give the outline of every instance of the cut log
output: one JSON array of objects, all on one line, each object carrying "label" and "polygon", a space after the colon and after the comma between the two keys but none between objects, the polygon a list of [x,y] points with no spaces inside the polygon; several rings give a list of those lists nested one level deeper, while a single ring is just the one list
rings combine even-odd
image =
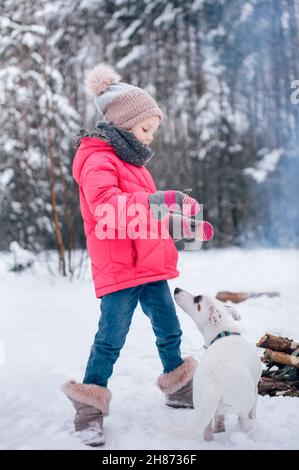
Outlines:
[{"label": "cut log", "polygon": [[257,347],[268,348],[277,351],[283,352],[290,353],[298,349],[299,351],[299,343],[296,342],[288,338],[273,335],[269,334],[265,334],[257,343]]},{"label": "cut log", "polygon": [[299,388],[299,381],[282,381],[273,379],[269,377],[262,377],[258,385],[258,390],[259,394],[269,394],[270,392],[285,391],[297,391]]},{"label": "cut log", "polygon": [[299,358],[294,355],[287,354],[283,352],[274,351],[270,349],[265,349],[263,359],[262,357],[262,362],[271,363],[276,363],[285,365],[289,365],[293,367],[295,367],[299,369]]},{"label": "cut log", "polygon": [[217,299],[223,302],[231,301],[233,303],[239,303],[244,301],[249,298],[253,298],[258,297],[265,295],[271,297],[279,296],[280,294],[277,292],[263,292],[259,293],[249,292],[235,292],[223,291],[219,291],[216,295]]}]

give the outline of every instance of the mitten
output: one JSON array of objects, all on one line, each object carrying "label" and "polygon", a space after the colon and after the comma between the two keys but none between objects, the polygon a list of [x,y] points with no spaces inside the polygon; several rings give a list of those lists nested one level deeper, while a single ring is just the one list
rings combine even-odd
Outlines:
[{"label": "mitten", "polygon": [[198,213],[200,209],[200,205],[198,201],[188,195],[191,189],[187,189],[183,191],[170,190],[164,191],[158,191],[153,194],[149,195],[149,201],[152,212],[156,218],[164,217],[167,211],[180,213],[184,215],[194,216]]},{"label": "mitten", "polygon": [[185,239],[203,241],[208,241],[212,239],[214,231],[212,226],[209,222],[186,217],[175,213],[171,213],[169,219],[169,233],[175,241]]}]

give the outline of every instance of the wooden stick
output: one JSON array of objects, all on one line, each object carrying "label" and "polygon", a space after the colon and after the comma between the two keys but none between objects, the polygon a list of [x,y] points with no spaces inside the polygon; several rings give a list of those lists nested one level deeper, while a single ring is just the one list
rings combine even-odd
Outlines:
[{"label": "wooden stick", "polygon": [[268,348],[277,351],[286,352],[290,352],[294,351],[298,349],[299,351],[299,343],[296,342],[288,338],[273,335],[269,334],[265,334],[257,343],[257,347]]},{"label": "wooden stick", "polygon": [[281,352],[274,351],[270,349],[265,349],[264,354],[263,362],[277,363],[280,364],[289,365],[294,367],[299,368],[299,357]]},{"label": "wooden stick", "polygon": [[286,396],[295,397],[299,397],[299,390],[289,390],[285,391],[279,391],[275,392],[274,396]]},{"label": "wooden stick", "polygon": [[219,291],[216,295],[217,299],[223,302],[231,301],[233,303],[239,303],[249,298],[253,298],[258,297],[265,295],[271,297],[277,296],[281,295],[277,292],[263,292],[259,293],[249,292],[248,293],[244,292],[235,292],[223,291]]}]

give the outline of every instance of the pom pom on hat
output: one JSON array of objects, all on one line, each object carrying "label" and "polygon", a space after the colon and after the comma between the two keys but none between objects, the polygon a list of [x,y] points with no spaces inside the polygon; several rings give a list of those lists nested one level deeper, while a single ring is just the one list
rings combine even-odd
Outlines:
[{"label": "pom pom on hat", "polygon": [[128,129],[132,129],[135,125],[152,116],[158,116],[161,122],[163,118],[163,113],[153,98],[143,89],[121,81],[121,77],[111,65],[101,62],[89,71],[84,82],[89,93],[94,96],[94,101],[97,109],[103,119],[114,124],[114,125]]},{"label": "pom pom on hat", "polygon": [[106,91],[109,86],[113,83],[119,82],[121,80],[121,76],[114,70],[114,68],[107,64],[103,63],[100,63],[96,66],[89,72],[85,81],[85,84],[89,93],[92,95],[99,96]]}]

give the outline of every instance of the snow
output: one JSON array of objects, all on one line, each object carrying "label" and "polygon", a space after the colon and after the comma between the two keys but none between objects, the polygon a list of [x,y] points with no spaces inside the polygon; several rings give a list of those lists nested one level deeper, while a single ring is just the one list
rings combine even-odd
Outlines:
[{"label": "snow", "polygon": [[15,82],[14,82],[21,72],[20,68],[16,66],[7,66],[9,67],[5,67],[0,70],[0,80],[4,82],[5,80],[5,87],[8,91],[10,90],[14,90],[15,92]]},{"label": "snow", "polygon": [[22,214],[22,206],[21,202],[16,201],[12,201],[11,204],[11,205],[14,215],[18,215]]},{"label": "snow", "polygon": [[181,7],[175,8],[169,3],[167,3],[164,10],[161,15],[154,20],[153,24],[154,28],[158,28],[162,26],[164,24],[171,24],[174,22],[176,15],[182,12],[182,8]]},{"label": "snow", "polygon": [[14,175],[14,171],[10,168],[3,170],[0,174],[0,185],[5,186],[7,186],[10,182],[12,179]]},{"label": "snow", "polygon": [[25,266],[35,261],[35,255],[28,250],[23,249],[18,243],[19,242],[13,241],[15,242],[11,242],[9,247],[11,252],[13,256],[14,263],[20,265]]},{"label": "snow", "polygon": [[191,10],[192,12],[196,12],[202,9],[204,5],[204,0],[194,0],[191,6]]},{"label": "snow", "polygon": [[24,46],[26,46],[30,49],[40,45],[43,41],[43,38],[38,37],[30,32],[26,32],[23,36],[22,38],[22,42]]},{"label": "snow", "polygon": [[226,33],[226,32],[223,26],[222,25],[210,30],[206,36],[206,39],[211,42],[217,38],[223,36],[221,37],[225,37]]},{"label": "snow", "polygon": [[117,63],[117,67],[120,69],[124,69],[125,68],[130,64],[137,60],[144,55],[145,56],[148,50],[147,46],[141,45],[135,45],[129,53],[125,56]]},{"label": "snow", "polygon": [[5,89],[4,84],[1,80],[0,82],[0,105],[4,105],[6,100],[5,93]]},{"label": "snow", "polygon": [[269,173],[274,172],[283,154],[284,153],[282,149],[273,149],[273,150],[265,154],[261,160],[256,164],[256,168],[248,168],[244,169],[244,174],[251,176],[257,183],[263,183],[266,179]]},{"label": "snow", "polygon": [[142,21],[139,19],[135,19],[131,24],[122,34],[122,40],[128,40],[137,32],[138,28],[142,25]]},{"label": "snow", "polygon": [[281,19],[281,24],[284,29],[287,30],[289,26],[290,22],[290,15],[288,11],[284,11],[282,14]]},{"label": "snow", "polygon": [[[1,394],[0,449],[85,449],[72,427],[73,407],[58,388],[71,377],[81,382],[92,341],[97,329],[100,302],[95,298],[88,262],[87,268],[78,279],[68,280],[57,275],[55,269],[57,258],[49,261],[50,271],[41,257],[25,272],[17,274],[7,271],[7,254],[0,253],[0,277],[2,314],[0,318],[0,348],[6,361],[0,368]],[[194,411],[165,407],[163,396],[154,383],[162,370],[149,320],[138,305],[126,342],[109,383],[113,395],[109,417],[105,419],[106,444],[101,450],[116,449],[298,449],[299,399],[288,397],[259,397],[257,420],[248,433],[242,433],[234,416],[227,417],[227,433],[217,434],[214,442],[206,443],[198,437],[181,439],[171,433],[171,429],[189,428],[193,425]],[[280,297],[264,297],[250,299],[238,305],[244,337],[253,344],[266,332],[299,339],[298,293],[298,275],[299,271],[298,250],[244,250],[236,249],[214,249],[179,253],[180,278],[168,281],[172,292],[176,286],[187,289],[195,294],[215,294],[218,290],[279,291]],[[182,356],[191,354],[199,359],[204,352],[202,337],[190,318],[176,307],[183,331]]]},{"label": "snow", "polygon": [[240,23],[244,23],[250,18],[254,11],[254,6],[248,2],[246,2],[242,7],[241,12]]},{"label": "snow", "polygon": [[40,167],[42,163],[42,157],[40,149],[35,147],[30,147],[27,152],[26,150],[24,153],[24,156],[28,162],[31,168],[36,169]]}]

